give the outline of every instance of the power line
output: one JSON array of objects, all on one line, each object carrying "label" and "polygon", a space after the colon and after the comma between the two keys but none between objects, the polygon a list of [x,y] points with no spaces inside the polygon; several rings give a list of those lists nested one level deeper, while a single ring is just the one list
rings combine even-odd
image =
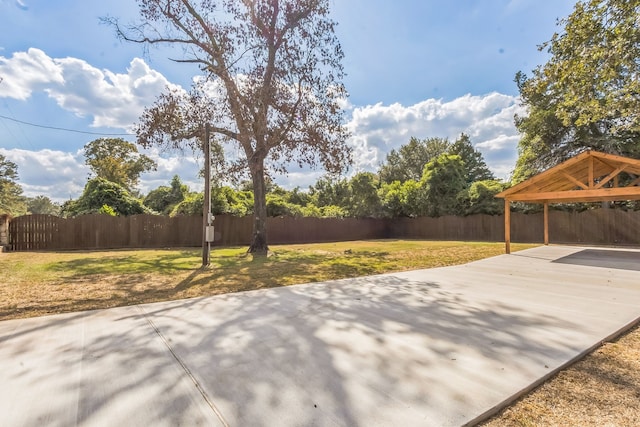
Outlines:
[{"label": "power line", "polygon": [[[20,142],[20,138],[16,137],[7,122],[1,121],[4,127],[15,141],[18,145],[22,145]],[[29,138],[22,127],[18,127],[21,134],[26,142],[32,150],[34,147],[32,142]],[[3,102],[5,107],[9,112],[12,116],[16,116],[5,99]]]},{"label": "power line", "polygon": [[134,135],[131,133],[104,133],[84,131],[73,129],[43,125],[33,123],[20,120],[2,115],[0,115],[0,118],[26,125],[41,128],[60,131],[71,132],[83,134],[103,136],[129,136]]}]

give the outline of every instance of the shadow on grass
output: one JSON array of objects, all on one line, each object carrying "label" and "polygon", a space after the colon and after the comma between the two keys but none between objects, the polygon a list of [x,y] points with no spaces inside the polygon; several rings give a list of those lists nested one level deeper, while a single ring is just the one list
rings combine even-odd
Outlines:
[{"label": "shadow on grass", "polygon": [[146,257],[140,256],[140,252],[133,252],[129,255],[113,257],[94,257],[74,259],[50,264],[45,269],[50,271],[65,272],[72,272],[72,276],[81,276],[101,274],[109,274],[120,273],[124,274],[139,273],[151,273],[170,274],[175,272],[191,270],[197,261],[197,251],[191,250],[184,250],[180,251],[173,251],[155,256]]},{"label": "shadow on grass", "polygon": [[23,301],[0,308],[0,320],[88,310],[248,291],[253,290],[375,274],[388,269],[392,262],[389,252],[354,251],[345,254],[341,251],[330,253],[319,253],[312,251],[281,250],[268,257],[254,257],[245,253],[243,248],[213,250],[209,269],[200,269],[200,254],[198,250],[137,252],[64,260],[49,264],[45,269],[56,273],[55,283],[44,284],[36,300],[25,297]]},{"label": "shadow on grass", "polygon": [[305,283],[342,278],[348,278],[377,273],[383,265],[387,265],[389,261],[386,257],[389,253],[353,253],[347,257],[329,254],[282,252],[266,258],[247,256],[228,257],[212,260],[211,268],[195,270],[177,284],[173,289],[177,294],[198,287],[210,290],[205,294],[235,292]]}]

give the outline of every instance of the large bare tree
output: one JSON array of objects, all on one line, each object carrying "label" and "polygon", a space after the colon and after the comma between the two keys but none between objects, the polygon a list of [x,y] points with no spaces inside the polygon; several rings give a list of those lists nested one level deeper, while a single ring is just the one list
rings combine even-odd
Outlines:
[{"label": "large bare tree", "polygon": [[239,156],[232,164],[248,172],[253,182],[255,220],[249,253],[264,254],[268,251],[266,223],[265,176],[269,171],[283,173],[293,164],[319,166],[330,172],[339,172],[349,164],[351,152],[346,143],[348,133],[344,126],[342,103],[347,96],[343,83],[342,50],[334,31],[336,23],[329,17],[329,0],[138,0],[141,21],[133,25],[124,26],[111,19],[122,39],[149,45],[159,44],[180,45],[185,55],[175,61],[199,65],[202,75],[188,94],[175,89],[162,95],[142,116],[137,132],[140,145],[162,144],[181,145],[185,138],[202,138],[204,124],[209,123],[218,141],[235,143],[240,147]]}]

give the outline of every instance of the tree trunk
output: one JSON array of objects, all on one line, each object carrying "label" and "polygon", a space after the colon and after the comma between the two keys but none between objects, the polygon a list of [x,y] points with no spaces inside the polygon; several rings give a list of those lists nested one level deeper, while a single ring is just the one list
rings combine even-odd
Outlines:
[{"label": "tree trunk", "polygon": [[264,173],[264,159],[250,161],[250,167],[253,184],[254,202],[254,222],[253,227],[252,242],[247,252],[256,255],[266,256],[268,252],[266,219],[267,221],[266,196],[266,189]]}]

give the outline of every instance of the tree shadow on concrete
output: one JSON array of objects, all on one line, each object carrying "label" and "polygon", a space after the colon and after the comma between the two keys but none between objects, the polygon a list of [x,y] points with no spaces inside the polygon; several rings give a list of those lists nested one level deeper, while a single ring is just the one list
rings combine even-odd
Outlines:
[{"label": "tree shadow on concrete", "polygon": [[[427,273],[424,280],[410,280],[400,275],[382,275],[310,285],[302,285],[69,315],[0,322],[0,380],[8,391],[0,392],[0,413],[7,414],[9,425],[40,425],[44,419],[55,425],[117,424],[192,425],[216,423],[218,410],[227,424],[259,426],[460,425],[509,396],[500,394],[505,385],[517,390],[554,358],[579,351],[563,332],[580,330],[582,325],[556,316],[530,313],[496,295],[470,296],[461,288],[430,280]],[[531,331],[554,330],[553,334],[539,336]],[[27,400],[37,391],[39,399]]]}]

